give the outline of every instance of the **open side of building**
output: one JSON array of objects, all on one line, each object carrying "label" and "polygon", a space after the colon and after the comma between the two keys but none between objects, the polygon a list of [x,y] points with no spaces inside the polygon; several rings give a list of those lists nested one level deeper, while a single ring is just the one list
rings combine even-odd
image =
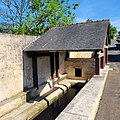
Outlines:
[{"label": "open side of building", "polygon": [[[81,23],[65,26],[53,28],[48,31],[40,37],[34,42],[29,45],[25,50],[24,48],[24,54],[27,54],[26,59],[31,60],[31,64],[28,65],[33,67],[32,68],[31,80],[28,80],[27,84],[28,83],[30,82],[33,83],[32,86],[28,86],[26,83],[26,87],[28,90],[32,87],[40,91],[37,93],[41,92],[41,96],[45,91],[42,93],[43,88],[47,89],[45,90],[50,90],[45,88],[47,87],[47,86],[52,88],[61,77],[61,76],[66,74],[67,79],[78,80],[88,80],[94,75],[99,75],[100,69],[100,68],[104,68],[104,67],[107,63],[108,58],[107,55],[108,44],[110,44],[109,29],[110,25],[109,20],[104,20],[100,21],[90,21],[86,23]],[[26,68],[24,68],[24,74],[26,74],[25,81],[26,79],[29,74],[25,72],[27,72]]]},{"label": "open side of building", "polygon": [[[90,79],[94,75],[99,75],[100,68],[104,68],[105,64],[107,64],[107,58],[108,60],[107,54],[108,44],[110,44],[109,31],[110,25],[109,20],[102,20],[100,21],[93,21],[85,23],[81,23],[65,26],[53,28],[48,31],[44,34],[38,38],[33,36],[17,36],[11,35],[1,34],[0,47],[1,45],[1,53],[0,65],[1,63],[0,72],[0,101],[0,117],[12,110],[18,107],[25,102],[30,100],[38,95],[42,96],[51,90],[60,80],[67,79],[76,81],[77,80],[82,80],[86,81]],[[6,111],[5,108],[7,103],[11,101],[12,103],[12,107]],[[13,101],[17,98],[21,98],[15,101]],[[19,102],[22,101],[22,103]]]}]

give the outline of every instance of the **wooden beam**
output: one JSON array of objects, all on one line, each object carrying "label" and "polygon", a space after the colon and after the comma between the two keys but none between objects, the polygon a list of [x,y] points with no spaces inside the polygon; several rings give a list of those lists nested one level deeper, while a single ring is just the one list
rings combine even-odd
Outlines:
[{"label": "wooden beam", "polygon": [[33,57],[44,56],[50,56],[50,53],[48,52],[27,52],[27,56],[29,57]]},{"label": "wooden beam", "polygon": [[54,50],[52,51],[48,51],[50,52],[54,52],[54,53],[58,51]]},{"label": "wooden beam", "polygon": [[66,50],[58,50],[58,52],[66,52]]}]

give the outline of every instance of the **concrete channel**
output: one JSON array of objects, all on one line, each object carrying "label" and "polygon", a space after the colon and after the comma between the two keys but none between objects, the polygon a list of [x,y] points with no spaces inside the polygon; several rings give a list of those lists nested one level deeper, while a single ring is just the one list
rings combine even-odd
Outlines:
[{"label": "concrete channel", "polygon": [[42,97],[44,98],[39,97],[39,96],[35,98],[24,104],[18,108],[14,110],[0,118],[0,120],[11,120],[9,119],[16,120],[33,120],[35,118],[40,114],[46,109],[53,104],[57,101],[68,92],[70,88],[76,84],[76,82],[68,82],[70,81],[66,79],[59,82],[59,83],[55,85],[55,88],[51,91],[50,92],[48,95],[44,96]]},{"label": "concrete channel", "polygon": [[45,110],[39,115],[33,120],[55,120],[55,119],[63,110],[71,101],[78,93],[83,87],[85,84],[86,83],[81,83],[77,84],[71,87],[66,94],[65,94],[56,101]]}]

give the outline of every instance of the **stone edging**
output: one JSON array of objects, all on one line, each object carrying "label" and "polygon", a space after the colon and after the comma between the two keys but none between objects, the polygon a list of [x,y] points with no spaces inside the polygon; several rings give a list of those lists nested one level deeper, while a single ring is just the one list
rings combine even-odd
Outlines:
[{"label": "stone edging", "polygon": [[72,120],[78,120],[76,119],[85,120],[94,120],[98,109],[100,100],[103,92],[104,87],[108,73],[109,69],[109,65],[106,65],[104,69],[101,69],[100,74],[101,75],[94,75],[91,79],[83,88],[75,97],[69,104],[61,113],[56,119],[57,120],[67,120],[65,119]]}]

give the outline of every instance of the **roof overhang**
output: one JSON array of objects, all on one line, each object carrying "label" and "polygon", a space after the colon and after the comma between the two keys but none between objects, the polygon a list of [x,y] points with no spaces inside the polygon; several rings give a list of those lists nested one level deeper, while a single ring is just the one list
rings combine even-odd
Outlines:
[{"label": "roof overhang", "polygon": [[89,48],[87,49],[78,49],[74,50],[72,49],[58,50],[59,49],[55,50],[22,50],[25,52],[66,52],[66,51],[70,52],[74,52],[77,51],[75,52],[82,51],[96,51],[103,50],[101,48],[99,49],[94,48],[90,49]]}]

